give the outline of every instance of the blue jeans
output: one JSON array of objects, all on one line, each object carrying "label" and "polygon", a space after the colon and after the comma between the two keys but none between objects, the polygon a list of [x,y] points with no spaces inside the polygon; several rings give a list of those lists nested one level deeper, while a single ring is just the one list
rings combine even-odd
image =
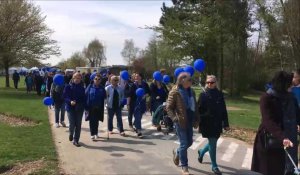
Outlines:
[{"label": "blue jeans", "polygon": [[113,119],[115,114],[116,114],[117,120],[117,125],[119,132],[124,132],[122,118],[122,111],[121,111],[122,109],[120,108],[116,109],[108,108],[108,130],[111,131],[113,130]]},{"label": "blue jeans", "polygon": [[65,114],[65,104],[64,103],[61,105],[55,105],[55,123],[59,123],[59,113],[61,113],[60,123],[61,122],[65,121],[64,120]]},{"label": "blue jeans", "polygon": [[187,153],[188,148],[192,145],[193,141],[193,129],[192,122],[188,121],[187,127],[185,129],[180,127],[181,126],[177,123],[175,123],[176,130],[180,144],[179,148],[177,150],[177,155],[179,155],[180,163],[181,161],[181,166],[184,167],[188,166],[188,162]]},{"label": "blue jeans", "polygon": [[72,110],[68,111],[68,116],[70,125],[69,128],[70,135],[74,136],[74,142],[79,142],[80,135],[81,131],[81,126],[82,122],[83,112],[84,111],[83,107],[81,108],[76,110],[70,109]]},{"label": "blue jeans", "polygon": [[216,152],[217,142],[218,138],[208,138],[208,142],[203,148],[198,150],[199,156],[202,157],[203,157],[205,153],[209,151],[210,156],[212,165],[212,169],[218,168],[218,166],[216,162]]},{"label": "blue jeans", "polygon": [[143,114],[141,111],[142,110],[136,109],[134,112],[134,125],[137,130],[141,130],[142,129],[141,122]]}]

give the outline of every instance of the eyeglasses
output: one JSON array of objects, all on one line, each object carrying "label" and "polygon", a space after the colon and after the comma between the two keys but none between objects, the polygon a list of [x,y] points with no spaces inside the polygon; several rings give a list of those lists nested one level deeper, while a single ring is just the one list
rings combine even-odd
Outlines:
[{"label": "eyeglasses", "polygon": [[206,84],[214,84],[216,82],[206,82]]},{"label": "eyeglasses", "polygon": [[96,81],[101,80],[98,78],[93,79]]}]

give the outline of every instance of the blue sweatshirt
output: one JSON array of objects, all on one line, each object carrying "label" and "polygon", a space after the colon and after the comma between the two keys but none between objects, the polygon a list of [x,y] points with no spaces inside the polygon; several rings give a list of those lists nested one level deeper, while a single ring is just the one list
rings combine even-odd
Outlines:
[{"label": "blue sweatshirt", "polygon": [[[66,106],[66,111],[75,110],[76,106],[85,107],[85,91],[84,87],[80,84],[76,84],[72,83],[70,85],[66,85],[65,90],[64,88],[63,96],[65,100]],[[76,101],[76,105],[75,106],[71,106],[71,101]]]}]

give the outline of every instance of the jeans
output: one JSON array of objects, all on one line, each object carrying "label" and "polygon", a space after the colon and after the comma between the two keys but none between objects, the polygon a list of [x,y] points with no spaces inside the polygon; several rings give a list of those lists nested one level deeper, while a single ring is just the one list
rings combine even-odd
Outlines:
[{"label": "jeans", "polygon": [[122,118],[122,112],[121,110],[123,109],[119,108],[118,109],[108,108],[108,109],[108,130],[111,131],[113,130],[113,119],[115,114],[116,114],[117,120],[117,125],[119,132],[124,132]]},{"label": "jeans", "polygon": [[210,156],[212,165],[212,169],[218,168],[218,166],[216,162],[216,152],[217,142],[218,138],[208,138],[208,142],[203,148],[198,150],[199,156],[202,157],[203,157],[205,153],[209,151]]},{"label": "jeans", "polygon": [[134,123],[135,127],[137,130],[141,130],[142,129],[141,122],[143,114],[141,110],[137,109],[135,110],[134,111]]},{"label": "jeans", "polygon": [[83,107],[81,108],[80,108],[76,110],[72,109],[69,111],[68,112],[69,122],[70,124],[69,129],[70,135],[74,136],[74,142],[78,142],[80,137],[81,129],[82,119],[83,115],[83,111],[84,111]]},{"label": "jeans", "polygon": [[129,126],[132,126],[133,125],[132,118],[133,120],[133,115],[134,111],[133,113],[134,107],[135,106],[129,106],[128,113],[128,120]]},{"label": "jeans", "polygon": [[181,164],[182,167],[187,167],[188,165],[187,151],[190,146],[192,145],[193,141],[193,128],[191,120],[190,122],[189,120],[187,126],[185,129],[180,127],[181,126],[177,123],[175,123],[176,130],[180,144],[179,148],[177,150],[177,155],[179,155],[179,157]]},{"label": "jeans", "polygon": [[61,122],[65,121],[64,120],[65,114],[65,104],[64,103],[61,105],[55,105],[55,123],[59,123],[59,113],[61,113],[60,123]]}]

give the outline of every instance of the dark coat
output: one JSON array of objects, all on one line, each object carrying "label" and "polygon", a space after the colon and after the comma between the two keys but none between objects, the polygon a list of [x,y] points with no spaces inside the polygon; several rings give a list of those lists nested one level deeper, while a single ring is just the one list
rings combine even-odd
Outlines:
[{"label": "dark coat", "polygon": [[89,111],[89,118],[93,117],[96,118],[97,121],[102,121],[103,123],[104,117],[104,101],[106,98],[106,92],[103,86],[96,87],[95,85],[91,84],[86,88],[85,94],[86,96],[86,105],[85,109]]},{"label": "dark coat", "polygon": [[283,129],[283,116],[281,103],[279,99],[272,95],[266,93],[261,96],[260,103],[260,108],[262,119],[255,139],[253,151],[252,165],[251,170],[257,172],[261,173],[265,175],[283,175],[285,166],[285,156],[284,149],[272,150],[266,151],[263,147],[263,131],[265,130],[273,135],[274,137],[282,142],[285,137]]},{"label": "dark coat", "polygon": [[[67,111],[83,111],[85,106],[86,106],[85,90],[83,86],[80,84],[76,84],[72,83],[70,84],[65,86],[63,93],[63,96],[65,100],[66,108]],[[74,106],[71,105],[71,101],[76,101],[76,105]]]},{"label": "dark coat", "polygon": [[[166,102],[169,91],[168,90],[164,84],[162,84],[160,89],[158,89],[157,85],[155,83],[151,83],[150,86],[150,90],[151,94],[150,98],[151,104],[151,112],[155,112],[158,106],[159,106],[165,102]],[[156,98],[159,97],[159,99]]]},{"label": "dark coat", "polygon": [[228,118],[226,107],[224,99],[223,93],[217,89],[207,89],[206,91],[200,94],[198,101],[198,105],[200,116],[200,125],[199,130],[202,134],[203,137],[208,138],[212,137],[215,138],[219,138],[221,133],[222,133],[223,128],[228,127],[229,127]]}]

